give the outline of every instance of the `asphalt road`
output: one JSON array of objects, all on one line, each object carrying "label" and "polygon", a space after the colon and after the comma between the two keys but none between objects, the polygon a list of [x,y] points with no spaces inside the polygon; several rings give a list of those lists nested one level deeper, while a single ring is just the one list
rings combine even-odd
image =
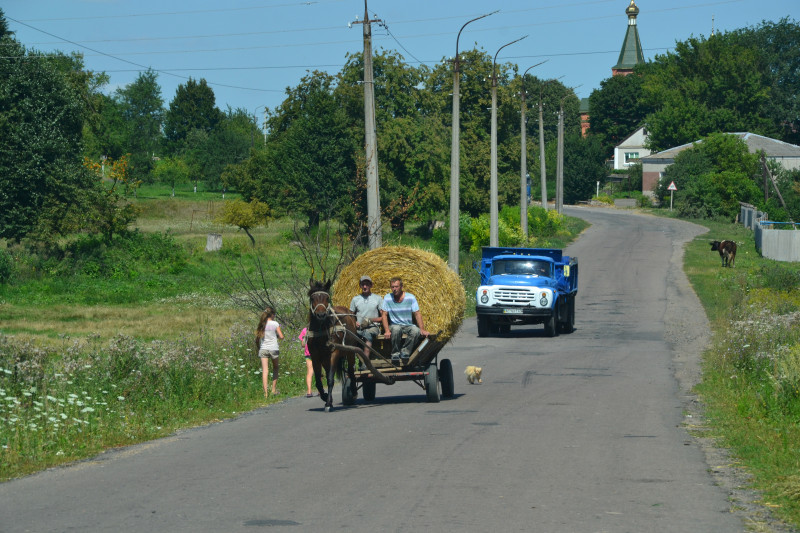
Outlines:
[{"label": "asphalt road", "polygon": [[[721,532],[745,531],[742,520],[731,513],[726,491],[714,484],[702,451],[683,427],[686,389],[697,377],[697,350],[706,331],[705,318],[679,267],[683,243],[705,230],[691,224],[612,210],[568,209],[594,224],[567,252],[579,257],[580,273],[575,333],[546,339],[540,326],[521,327],[496,338],[477,338],[475,318],[467,320],[457,338],[439,354],[452,360],[456,376],[456,398],[427,404],[423,391],[411,382],[377,386],[377,401],[342,409],[338,392],[334,412],[325,414],[320,399],[294,398],[229,421],[186,431],[162,440],[105,453],[95,459],[0,485],[0,532],[145,532],[360,531]],[[484,367],[483,385],[468,385],[462,370],[471,363]]]}]

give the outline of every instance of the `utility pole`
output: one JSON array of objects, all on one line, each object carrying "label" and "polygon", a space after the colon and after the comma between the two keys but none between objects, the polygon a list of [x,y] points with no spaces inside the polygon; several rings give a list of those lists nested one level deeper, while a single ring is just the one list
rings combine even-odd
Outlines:
[{"label": "utility pole", "polygon": [[558,214],[562,214],[563,176],[563,141],[564,130],[563,117],[563,99],[562,99],[558,114],[557,145],[557,159],[556,182],[556,210]]},{"label": "utility pole", "polygon": [[543,88],[540,88],[539,111],[539,137],[540,159],[540,172],[541,194],[542,208],[546,211],[548,210],[547,199],[546,176],[545,150],[543,120]]},{"label": "utility pole", "polygon": [[363,24],[363,32],[364,50],[363,54],[364,68],[364,104],[365,126],[365,143],[367,199],[367,224],[369,249],[374,249],[382,246],[382,232],[380,211],[376,127],[374,93],[371,38],[371,22],[380,22],[380,19],[370,20],[367,7],[367,0],[365,0],[365,12],[363,21],[354,20],[355,24]]},{"label": "utility pole", "polygon": [[521,78],[521,156],[520,179],[521,183],[520,188],[520,213],[521,217],[520,221],[523,236],[527,241],[528,235],[528,227],[527,206],[528,202],[527,185],[528,178],[527,174],[527,141],[526,136],[527,132],[526,105],[525,101],[526,97],[524,82],[525,76],[529,70],[546,62],[546,60],[527,68]]},{"label": "utility pole", "polygon": [[491,117],[491,163],[490,186],[490,246],[495,247],[499,246],[498,195],[497,162],[497,87],[496,64],[497,56],[502,49],[527,37],[527,35],[523,37],[508,43],[500,47],[494,56],[491,82],[492,84],[491,96],[492,100]]},{"label": "utility pole", "polygon": [[494,11],[471,20],[464,24],[458,32],[456,46],[456,54],[454,58],[453,89],[452,119],[451,155],[450,194],[449,241],[449,250],[448,261],[450,269],[459,274],[459,251],[460,239],[459,228],[460,189],[460,61],[458,46],[461,33],[468,24],[498,12]]}]

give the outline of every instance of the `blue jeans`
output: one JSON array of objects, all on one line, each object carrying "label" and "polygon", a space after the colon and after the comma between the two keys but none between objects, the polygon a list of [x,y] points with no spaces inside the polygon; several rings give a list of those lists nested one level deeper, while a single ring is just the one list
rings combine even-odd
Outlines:
[{"label": "blue jeans", "polygon": [[[392,358],[408,358],[419,341],[420,331],[416,325],[400,325],[392,324],[390,326],[392,349],[391,354]],[[407,335],[405,339],[401,338],[403,334]]]}]

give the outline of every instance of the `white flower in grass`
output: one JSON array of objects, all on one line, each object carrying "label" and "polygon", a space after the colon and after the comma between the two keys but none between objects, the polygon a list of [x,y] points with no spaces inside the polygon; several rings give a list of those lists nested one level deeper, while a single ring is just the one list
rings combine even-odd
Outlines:
[{"label": "white flower in grass", "polygon": [[52,396],[49,395],[45,397],[52,402],[57,402],[58,400],[58,399]]},{"label": "white flower in grass", "polygon": [[14,373],[11,370],[3,368],[2,370],[5,374],[10,375]]},{"label": "white flower in grass", "polygon": [[32,393],[28,391],[24,391],[23,394],[23,395],[27,397],[31,397],[32,395]]},{"label": "white flower in grass", "polygon": [[13,424],[17,422],[19,419],[15,417],[13,417],[9,419],[9,422]]},{"label": "white flower in grass", "polygon": [[65,453],[61,450],[60,449],[57,453],[56,451],[56,456],[63,456],[64,454]]},{"label": "white flower in grass", "polygon": [[90,413],[95,411],[95,409],[91,407],[87,406],[83,409],[82,408],[81,413]]},{"label": "white flower in grass", "polygon": [[117,400],[122,401],[126,400],[124,396],[119,396],[118,395]]},{"label": "white flower in grass", "polygon": [[49,416],[48,419],[49,422],[56,423],[57,421],[57,419],[55,417],[51,416]]},{"label": "white flower in grass", "polygon": [[33,400],[35,401],[32,402],[34,406],[39,407],[43,407],[44,404],[38,401]]},{"label": "white flower in grass", "polygon": [[79,396],[75,395],[77,394],[71,393],[67,396],[70,398],[76,398]]},{"label": "white flower in grass", "polygon": [[64,413],[60,413],[60,415],[59,415],[63,421],[64,420],[68,418],[68,416]]}]

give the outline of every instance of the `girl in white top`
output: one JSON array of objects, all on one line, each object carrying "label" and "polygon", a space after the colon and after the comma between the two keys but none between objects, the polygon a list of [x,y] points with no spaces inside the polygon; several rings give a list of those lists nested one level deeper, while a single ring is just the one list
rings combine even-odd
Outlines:
[{"label": "girl in white top", "polygon": [[262,314],[256,332],[256,345],[261,362],[262,368],[262,379],[265,397],[269,396],[268,395],[269,374],[268,369],[269,361],[272,360],[272,371],[271,394],[274,395],[280,394],[276,387],[279,370],[279,350],[278,339],[283,340],[284,336],[277,321],[274,320],[275,312],[271,307],[267,307]]}]

